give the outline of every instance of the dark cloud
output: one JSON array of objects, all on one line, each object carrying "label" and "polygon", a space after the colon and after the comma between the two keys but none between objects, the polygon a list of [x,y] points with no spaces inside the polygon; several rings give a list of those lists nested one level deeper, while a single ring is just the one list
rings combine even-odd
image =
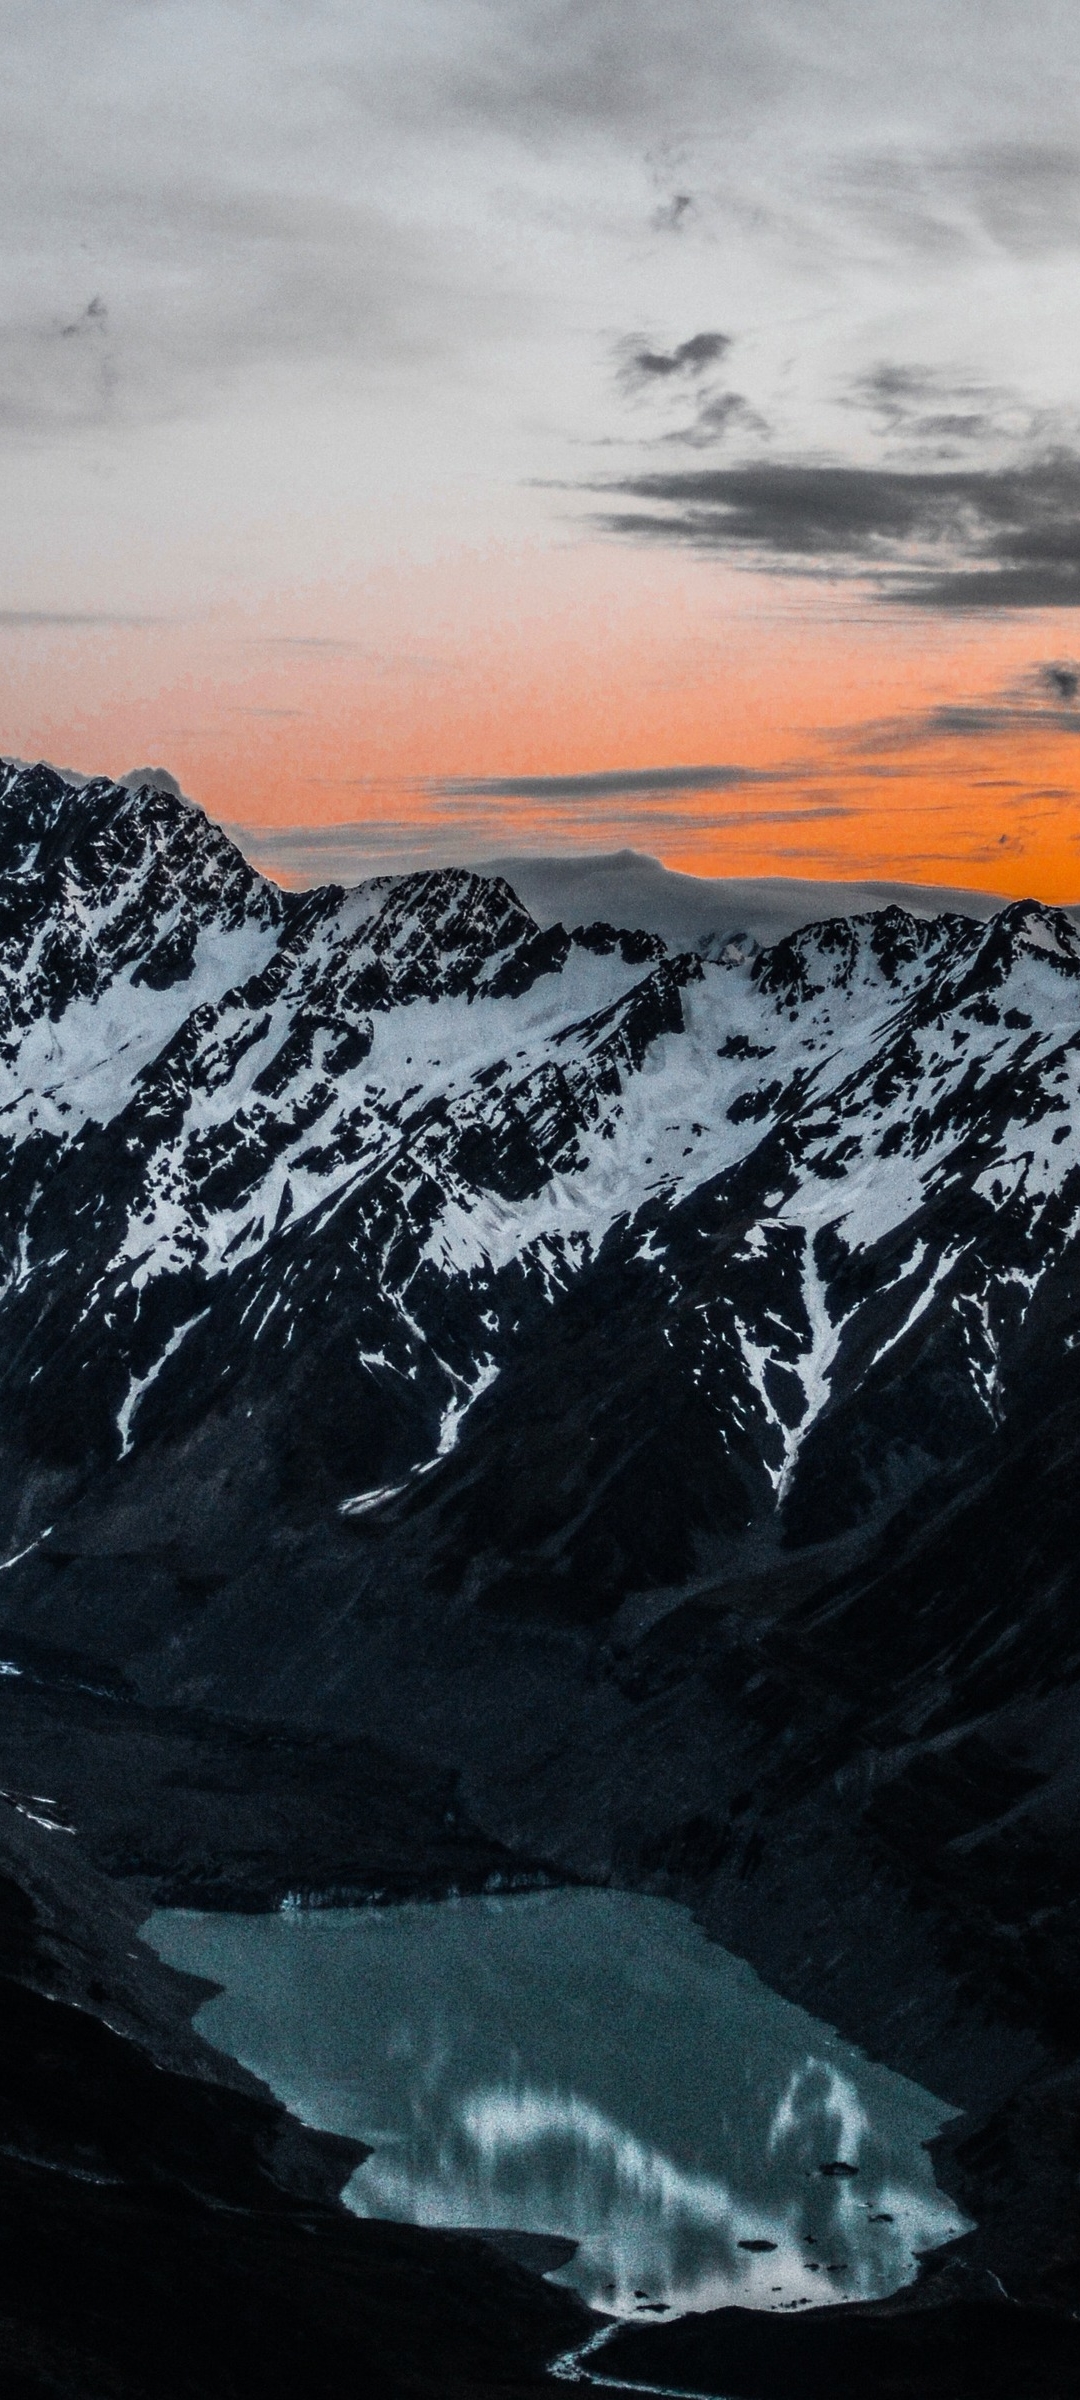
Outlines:
[{"label": "dark cloud", "polygon": [[1026,465],[995,469],[911,470],[795,462],[643,474],[604,487],[621,499],[646,505],[608,510],[599,521],[611,532],[633,540],[683,545],[783,571],[807,571],[869,579],[881,600],[945,611],[1031,609],[1080,605],[1080,454],[1061,451]]},{"label": "dark cloud", "polygon": [[[990,697],[964,702],[946,702],[927,710],[898,715],[864,727],[850,747],[855,757],[908,749],[943,741],[977,741],[1002,737],[1080,736],[1080,710],[1074,705],[1080,688],[1080,666],[1064,660],[1036,663],[1015,686]],[[1046,793],[1014,778],[980,781],[973,789],[1016,789],[1027,799],[1064,796],[1057,786]],[[872,767],[865,771],[876,773],[883,771]]]},{"label": "dark cloud", "polygon": [[1061,707],[1025,707],[1011,702],[946,703],[928,711],[889,720],[862,733],[856,747],[870,751],[907,747],[943,739],[974,740],[1021,734],[1056,733],[1080,734],[1080,713]]},{"label": "dark cloud", "polygon": [[430,796],[442,799],[471,799],[547,801],[646,796],[664,792],[725,790],[776,782],[778,775],[729,764],[699,765],[603,771],[570,775],[529,776],[476,780],[442,779],[426,786]]},{"label": "dark cloud", "polygon": [[622,370],[623,380],[632,385],[664,382],[677,377],[697,377],[720,360],[732,346],[732,337],[718,331],[704,331],[685,340],[670,351],[644,347],[633,347],[625,358]]},{"label": "dark cloud", "polygon": [[854,380],[844,398],[844,405],[864,410],[876,419],[882,431],[895,439],[933,444],[945,449],[988,438],[1015,417],[1016,405],[1012,396],[986,384],[957,382],[923,368],[884,363]]},{"label": "dark cloud", "polygon": [[770,431],[767,422],[751,405],[743,395],[733,391],[725,391],[702,401],[693,420],[688,424],[670,431],[659,437],[666,444],[674,444],[692,448],[709,448],[734,431],[764,436]]},{"label": "dark cloud", "polygon": [[909,606],[963,613],[967,612],[1037,610],[1062,607],[1080,608],[1080,535],[1074,560],[1048,561],[1027,566],[1011,565],[1007,562],[981,571],[960,570],[920,579],[894,588],[889,596]]},{"label": "dark cloud", "polygon": [[694,413],[690,422],[671,427],[651,439],[664,443],[703,449],[714,445],[735,429],[747,434],[765,434],[770,429],[742,392],[718,389],[709,373],[731,350],[734,338],[715,329],[693,335],[669,350],[645,346],[631,338],[619,345],[619,382],[628,394],[671,394],[684,403],[692,392]]}]

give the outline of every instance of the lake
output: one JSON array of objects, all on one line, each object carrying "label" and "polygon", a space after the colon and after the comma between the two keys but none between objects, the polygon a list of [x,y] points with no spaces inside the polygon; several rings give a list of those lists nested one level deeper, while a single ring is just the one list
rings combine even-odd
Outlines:
[{"label": "lake", "polygon": [[197,2011],[198,2031],[263,2079],[305,2124],[359,2138],[372,2148],[343,2195],[357,2215],[439,2226],[566,2236],[578,2249],[554,2276],[613,2317],[657,2317],[732,2304],[777,2309],[884,2296],[914,2277],[917,2254],[964,2230],[964,2219],[937,2187],[926,2145],[954,2112],[924,2089],[872,2062],[824,2025],[772,1993],[748,1966],[706,1939],[685,1910],[667,1901],[610,1891],[565,1890],[384,1907],[285,1910],[264,1916],[157,1911],[142,1934],[161,1958],[223,1987]]}]

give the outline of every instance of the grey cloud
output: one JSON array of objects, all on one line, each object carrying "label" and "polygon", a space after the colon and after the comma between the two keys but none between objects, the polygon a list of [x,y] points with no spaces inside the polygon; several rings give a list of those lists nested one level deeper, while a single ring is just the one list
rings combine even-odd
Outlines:
[{"label": "grey cloud", "polygon": [[[476,126],[498,125],[538,144],[586,129],[651,143],[666,136],[680,146],[690,134],[739,141],[749,125],[771,137],[773,196],[783,181],[785,145],[798,154],[813,146],[825,199],[891,248],[934,259],[991,242],[1020,256],[1059,248],[1080,234],[1073,68],[1075,21],[1066,0],[1030,0],[1021,24],[1008,0],[960,0],[947,12],[929,0],[910,0],[902,13],[883,0],[770,0],[769,9],[750,10],[732,0],[668,0],[663,9],[642,0],[479,0],[464,21],[448,6],[440,101]],[[681,187],[653,216],[657,230],[677,229],[693,204],[686,167],[677,167]],[[959,85],[981,134],[966,140],[953,103]],[[900,116],[907,128],[903,145],[881,141],[879,129]]]},{"label": "grey cloud", "polygon": [[109,627],[146,628],[160,625],[169,621],[158,616],[96,612],[0,609],[0,629],[20,630]]},{"label": "grey cloud", "polygon": [[862,733],[856,748],[870,752],[895,748],[901,749],[943,739],[974,740],[1025,733],[1057,733],[1080,734],[1080,714],[1061,708],[1026,708],[1005,702],[945,703],[931,710],[889,720]]},{"label": "grey cloud", "polygon": [[996,706],[992,704],[945,704],[929,713],[923,720],[928,732],[963,738],[1022,732],[1080,733],[1080,716],[1063,708],[1024,708],[1003,703]]},{"label": "grey cloud", "polygon": [[[228,379],[252,370],[346,366],[369,376],[387,363],[421,378],[450,358],[475,373],[482,344],[519,336],[536,322],[536,291],[525,262],[503,272],[469,235],[484,226],[494,178],[525,186],[544,143],[581,140],[595,123],[634,146],[708,83],[747,94],[761,71],[760,42],[725,11],[719,25],[697,0],[669,0],[662,26],[649,0],[403,0],[372,0],[364,10],[302,7],[299,0],[186,0],[180,9],[127,0],[57,0],[43,13],[0,0],[0,33],[7,71],[0,97],[0,201],[6,225],[0,296],[0,431],[36,439],[174,418],[213,405]],[[677,192],[669,205],[673,224],[688,214],[690,196]],[[470,169],[463,173],[462,133],[468,128]],[[693,337],[682,370],[695,369]]]},{"label": "grey cloud", "polygon": [[[210,405],[230,377],[296,365],[369,374],[389,360],[439,397],[431,362],[457,357],[472,373],[483,341],[519,338],[546,305],[523,242],[504,289],[489,256],[467,264],[469,242],[504,185],[540,225],[547,203],[521,196],[537,164],[549,184],[552,154],[574,144],[585,171],[575,209],[588,242],[607,160],[592,136],[619,143],[629,174],[649,163],[657,233],[692,227],[695,240],[726,206],[820,257],[851,257],[847,224],[836,232],[833,184],[865,213],[869,188],[844,161],[865,158],[882,115],[899,107],[917,130],[918,174],[901,160],[872,169],[902,231],[920,210],[1004,212],[1021,243],[1058,238],[1073,209],[1072,150],[1053,125],[1068,109],[1042,62],[1043,30],[1065,16],[1048,0],[1029,0],[1020,67],[1008,47],[1015,10],[980,0],[976,70],[985,67],[988,138],[967,155],[962,188],[939,134],[958,60],[971,56],[971,0],[948,11],[910,0],[901,35],[886,0],[776,0],[757,12],[734,0],[377,0],[355,10],[291,0],[184,0],[184,7],[149,7],[144,0],[53,0],[46,11],[0,0],[0,34],[10,66],[0,98],[0,198],[5,214],[5,269],[0,305],[0,428],[34,438],[171,417]],[[677,388],[709,366],[694,344],[721,339],[707,333],[671,347],[638,344],[639,384]],[[702,421],[688,438],[702,445],[735,420]],[[638,196],[611,203],[623,227],[643,204]],[[939,427],[940,439],[969,439],[960,423]]]},{"label": "grey cloud", "polygon": [[[480,0],[466,15],[450,8],[439,65],[439,102],[470,121],[515,128],[532,141],[553,138],[579,127],[653,139],[659,128],[684,127],[688,116],[738,124],[740,113],[781,96],[791,77],[781,30],[759,24],[729,0],[703,8],[700,0],[666,0],[662,11],[649,0]],[[825,79],[826,61],[817,67],[804,57],[806,80]],[[780,0],[778,15],[788,15],[792,0]]]},{"label": "grey cloud", "polygon": [[0,428],[18,431],[56,429],[99,423],[108,419],[117,383],[116,349],[104,304],[94,299],[74,318],[64,322],[57,312],[0,317]]},{"label": "grey cloud", "polygon": [[525,776],[475,780],[441,779],[426,786],[430,796],[442,799],[526,800],[530,801],[623,798],[667,792],[723,790],[776,782],[777,775],[732,764],[701,765],[601,771],[571,775]]},{"label": "grey cloud", "polygon": [[163,767],[149,765],[127,771],[118,780],[120,786],[136,793],[147,788],[181,799],[185,797],[179,782],[171,772]]},{"label": "grey cloud", "polygon": [[903,605],[958,613],[1037,610],[1080,607],[1080,543],[1076,560],[1023,566],[1000,565],[980,572],[961,570],[929,576],[893,588],[889,596]]},{"label": "grey cloud", "polygon": [[693,448],[709,448],[733,431],[763,436],[769,432],[767,421],[755,410],[743,395],[733,391],[727,391],[702,401],[693,420],[685,426],[671,430],[660,437],[663,442]]},{"label": "grey cloud", "polygon": [[710,448],[735,429],[747,434],[767,434],[767,424],[741,392],[719,389],[708,379],[710,370],[726,357],[733,345],[733,337],[717,330],[706,330],[690,337],[669,349],[650,347],[632,339],[620,344],[619,381],[628,394],[671,393],[686,401],[688,385],[693,396],[693,419],[650,437],[657,442],[696,448]]},{"label": "grey cloud", "polygon": [[[344,821],[331,825],[270,827],[224,821],[224,830],[260,871],[306,884],[331,881],[349,884],[383,873],[407,871],[420,866],[468,863],[461,845],[449,829],[422,825],[407,817],[364,821]],[[491,828],[485,824],[483,839],[490,850]]]},{"label": "grey cloud", "polygon": [[678,232],[682,230],[687,220],[695,215],[695,203],[692,195],[685,192],[677,192],[655,210],[651,219],[653,229],[660,232]]},{"label": "grey cloud", "polygon": [[[189,414],[231,377],[253,368],[405,365],[421,370],[449,352],[465,356],[512,319],[516,303],[471,264],[436,209],[419,213],[396,204],[381,175],[356,172],[357,129],[327,128],[322,150],[308,119],[303,75],[285,79],[289,9],[275,8],[240,111],[199,67],[201,31],[206,69],[237,40],[246,9],[217,13],[192,0],[191,71],[178,67],[173,107],[184,118],[183,138],[163,120],[160,141],[149,141],[142,83],[158,81],[153,39],[124,43],[117,10],[86,7],[71,36],[76,49],[97,17],[116,45],[93,61],[93,78],[115,69],[115,106],[98,120],[73,65],[74,87],[95,136],[55,147],[57,108],[47,39],[15,108],[0,95],[0,198],[5,220],[5,254],[0,280],[0,429],[42,436]],[[97,287],[78,291],[88,253]],[[166,59],[173,35],[163,26],[159,39]]]},{"label": "grey cloud", "polygon": [[732,346],[732,337],[718,331],[704,331],[685,340],[669,351],[646,347],[632,348],[622,368],[623,379],[630,383],[662,382],[674,377],[699,377],[706,368],[718,362]]},{"label": "grey cloud", "polygon": [[[677,834],[809,821],[816,816],[846,816],[860,812],[837,800],[808,798],[793,806],[717,810],[710,806],[678,807],[656,796],[646,804],[627,805],[615,796],[593,800],[556,799],[536,804],[535,817],[552,840],[580,839],[591,831],[610,841],[622,827],[626,838],[637,840],[649,831],[665,839]],[[447,821],[459,827],[465,839],[508,838],[507,811],[480,803],[445,802]]]},{"label": "grey cloud", "polygon": [[622,479],[604,489],[647,506],[607,511],[599,521],[611,532],[636,540],[678,544],[788,571],[815,569],[836,576],[858,574],[886,601],[946,611],[1026,609],[1080,605],[1080,455],[1065,450],[1030,464],[999,469],[907,470],[794,462],[647,474]]},{"label": "grey cloud", "polygon": [[[330,880],[349,884],[377,874],[410,871],[420,867],[488,862],[507,837],[506,819],[482,807],[440,825],[403,817],[345,821],[327,825],[271,827],[226,824],[232,839],[262,871],[304,884]],[[715,811],[657,807],[636,811],[623,829],[617,814],[564,804],[551,807],[530,832],[535,840],[556,844],[564,857],[592,839],[608,845],[623,830],[635,841],[788,825],[841,821],[861,813],[842,801],[821,800],[802,807]]]},{"label": "grey cloud", "polygon": [[[940,141],[928,93],[920,111],[922,132],[902,148],[866,146],[843,153],[834,163],[830,179],[834,197],[869,233],[893,247],[923,256],[930,262],[992,246],[1013,257],[1047,256],[1080,242],[1080,147],[1054,130],[1054,111],[1047,108],[1042,121],[1033,89],[1025,92],[1018,77],[1015,86],[1016,127],[990,139]],[[1035,68],[1039,50],[1032,39],[1029,64]],[[1062,97],[1070,90],[1069,78],[1062,78]]]},{"label": "grey cloud", "polygon": [[840,400],[841,406],[869,416],[889,444],[889,461],[960,460],[977,445],[981,464],[993,458],[1048,456],[1070,446],[1078,429],[1075,410],[1033,407],[1015,388],[967,379],[940,370],[885,361],[852,380]]},{"label": "grey cloud", "polygon": [[865,243],[895,253],[914,255],[919,265],[935,267],[950,259],[961,259],[970,253],[975,229],[956,189],[935,175],[933,162],[916,152],[869,149],[836,159],[826,177],[826,194],[843,214],[854,221]]},{"label": "grey cloud", "polygon": [[[979,741],[998,737],[1080,735],[1080,709],[1073,705],[1080,690],[1080,667],[1067,660],[1036,663],[1015,686],[991,697],[965,702],[945,702],[927,710],[898,715],[863,727],[850,749],[856,757],[906,750],[943,741]],[[994,780],[983,778],[975,789],[1016,789],[1026,799],[1039,798],[1040,792],[1016,778]],[[1052,797],[1061,797],[1055,786]]]},{"label": "grey cloud", "polygon": [[956,383],[933,371],[885,362],[852,382],[843,404],[867,410],[888,434],[909,440],[960,443],[982,439],[995,430],[1000,419],[1003,400],[1008,406],[1008,396],[985,384]]},{"label": "grey cloud", "polygon": [[99,326],[103,326],[108,314],[106,305],[100,296],[94,296],[79,317],[59,328],[61,337],[66,339],[79,337]]},{"label": "grey cloud", "polygon": [[937,171],[942,184],[959,186],[990,236],[1006,250],[1026,257],[1074,245],[1080,237],[1080,147],[1049,140],[983,142],[967,147],[955,159],[943,158]]},{"label": "grey cloud", "polygon": [[409,833],[421,835],[430,828],[419,827],[412,818],[369,820],[343,820],[323,824],[274,826],[244,824],[225,821],[226,830],[247,845],[258,845],[261,854],[277,856],[284,862],[294,856],[314,856],[335,851],[345,842],[365,842],[377,847],[388,842],[398,841]]}]

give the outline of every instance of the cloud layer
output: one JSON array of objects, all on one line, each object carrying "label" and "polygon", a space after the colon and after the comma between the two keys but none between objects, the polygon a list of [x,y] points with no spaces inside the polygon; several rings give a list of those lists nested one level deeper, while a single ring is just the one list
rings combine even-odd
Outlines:
[{"label": "cloud layer", "polygon": [[960,611],[1075,607],[1080,604],[1080,455],[1069,450],[1016,468],[908,470],[795,462],[629,476],[606,488],[637,507],[609,508],[600,519],[607,531],[640,541],[690,545],[698,551],[732,555],[751,565],[860,578],[892,604]]}]

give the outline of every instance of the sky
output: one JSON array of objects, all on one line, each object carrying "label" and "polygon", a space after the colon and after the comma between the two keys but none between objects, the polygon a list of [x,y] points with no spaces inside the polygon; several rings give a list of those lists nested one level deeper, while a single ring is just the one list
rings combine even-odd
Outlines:
[{"label": "sky", "polygon": [[36,0],[0,0],[0,751],[98,774],[162,764],[283,881],[511,854],[636,849],[698,874],[908,878],[1073,900],[1080,894],[1080,45],[1066,0],[557,0]]}]

